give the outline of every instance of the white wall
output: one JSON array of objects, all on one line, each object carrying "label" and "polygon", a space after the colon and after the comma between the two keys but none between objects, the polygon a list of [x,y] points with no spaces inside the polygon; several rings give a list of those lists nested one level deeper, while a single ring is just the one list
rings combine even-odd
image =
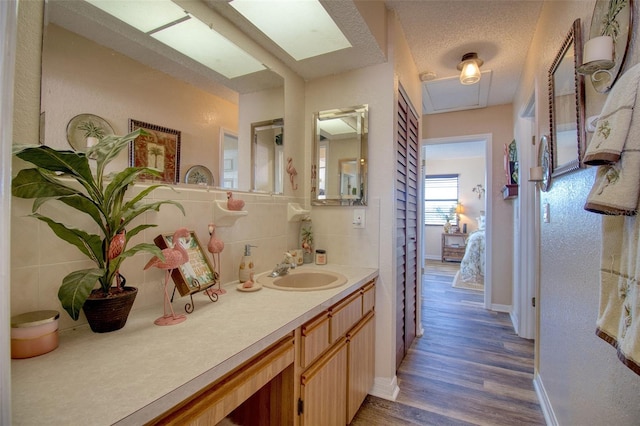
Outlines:
[{"label": "white wall", "polygon": [[[424,147],[427,151],[425,158],[425,175],[438,174],[459,174],[459,199],[464,208],[464,213],[460,215],[461,231],[463,222],[467,224],[467,234],[477,230],[477,222],[476,218],[480,215],[480,211],[485,210],[485,195],[480,198],[472,190],[478,183],[485,187],[485,157],[457,158],[453,159],[441,158],[429,160],[428,145]],[[424,243],[425,247],[425,258],[441,260],[441,235],[443,231],[443,226],[425,225]]]},{"label": "white wall", "polygon": [[[539,309],[539,353],[536,383],[541,391],[543,406],[548,408],[550,424],[573,425],[637,425],[640,414],[638,399],[640,392],[640,378],[618,360],[614,349],[595,335],[595,322],[598,312],[601,230],[601,219],[598,215],[587,212],[582,208],[595,176],[596,168],[589,168],[553,179],[549,192],[540,193],[541,202],[550,204],[550,223],[541,223],[541,267]],[[561,2],[545,2],[527,60],[514,105],[514,115],[528,102],[532,86],[537,94],[536,107],[538,136],[549,133],[547,90],[547,72],[575,18],[581,18],[584,35],[588,33],[595,1],[565,1]],[[587,116],[597,114],[607,96],[595,93],[587,82]],[[638,34],[635,30],[625,68],[635,65],[640,59],[640,51],[637,46]],[[634,21],[637,25],[639,4],[635,2]]]}]

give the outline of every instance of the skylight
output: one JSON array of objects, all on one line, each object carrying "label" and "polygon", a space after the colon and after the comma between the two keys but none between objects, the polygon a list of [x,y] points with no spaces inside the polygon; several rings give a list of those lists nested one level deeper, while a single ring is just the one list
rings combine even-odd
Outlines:
[{"label": "skylight", "polygon": [[170,0],[129,0],[125,1],[103,0],[85,0],[89,3],[122,21],[147,34],[168,46],[226,77],[230,79],[266,69],[264,65],[233,43],[201,21],[194,17]]},{"label": "skylight", "polygon": [[316,0],[233,0],[229,3],[234,8],[297,61],[347,48],[352,46],[322,5]]}]

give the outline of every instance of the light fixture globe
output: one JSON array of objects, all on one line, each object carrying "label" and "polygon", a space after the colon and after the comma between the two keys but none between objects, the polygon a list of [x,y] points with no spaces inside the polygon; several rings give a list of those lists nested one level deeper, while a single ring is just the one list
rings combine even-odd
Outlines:
[{"label": "light fixture globe", "polygon": [[477,53],[473,52],[464,54],[461,61],[456,68],[461,71],[460,78],[461,84],[465,85],[469,85],[477,83],[480,79],[481,75],[479,67],[483,64],[482,60],[478,58]]}]

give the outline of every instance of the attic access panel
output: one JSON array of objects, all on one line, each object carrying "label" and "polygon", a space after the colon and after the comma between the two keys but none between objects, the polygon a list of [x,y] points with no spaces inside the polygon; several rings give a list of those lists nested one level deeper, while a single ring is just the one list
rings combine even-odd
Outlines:
[{"label": "attic access panel", "polygon": [[459,80],[458,76],[428,81],[423,83],[423,111],[427,114],[431,114],[486,107],[488,102],[489,91],[491,83],[492,71],[488,70],[482,72],[482,77],[479,83],[471,85],[462,85]]}]

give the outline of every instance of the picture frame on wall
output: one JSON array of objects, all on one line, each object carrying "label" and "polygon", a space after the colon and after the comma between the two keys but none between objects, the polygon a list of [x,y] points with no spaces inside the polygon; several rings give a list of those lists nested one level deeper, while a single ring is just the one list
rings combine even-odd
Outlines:
[{"label": "picture frame on wall", "polygon": [[[180,131],[140,121],[133,119],[129,119],[129,131],[132,132],[138,129],[143,129],[149,134],[141,135],[134,140],[130,146],[129,157],[129,164],[133,167],[151,167],[159,169],[162,174],[161,181],[167,183],[178,183],[180,176],[180,155],[181,135]],[[151,178],[151,175],[141,175],[142,178]]]},{"label": "picture frame on wall", "polygon": [[[199,241],[194,231],[190,231],[190,235],[189,239],[181,238],[177,243],[183,245],[189,255],[189,261],[179,267],[172,270],[171,276],[180,295],[185,296],[204,290],[216,284],[218,277],[218,273],[214,270]],[[154,240],[155,245],[162,249],[174,247],[173,234],[160,234]]]}]

